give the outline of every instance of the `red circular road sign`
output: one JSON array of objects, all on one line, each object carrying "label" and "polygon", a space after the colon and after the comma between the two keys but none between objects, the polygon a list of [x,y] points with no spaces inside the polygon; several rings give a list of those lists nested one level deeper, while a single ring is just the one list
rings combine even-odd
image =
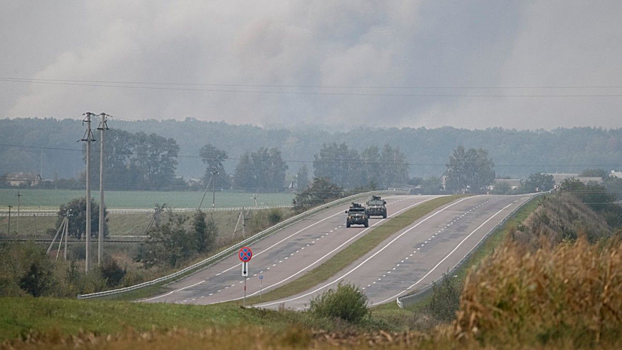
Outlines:
[{"label": "red circular road sign", "polygon": [[253,254],[251,248],[249,247],[241,247],[238,254],[240,260],[243,262],[249,262],[251,259]]}]

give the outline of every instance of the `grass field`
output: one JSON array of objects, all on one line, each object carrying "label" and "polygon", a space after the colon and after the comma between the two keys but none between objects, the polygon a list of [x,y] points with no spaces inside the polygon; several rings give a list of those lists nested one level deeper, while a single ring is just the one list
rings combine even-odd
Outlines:
[{"label": "grass field", "polygon": [[[153,208],[156,203],[162,204],[166,203],[168,207],[181,208],[197,208],[204,193],[200,191],[177,192],[149,191],[105,191],[105,197],[106,207],[113,209],[128,209]],[[55,209],[74,198],[86,196],[83,190],[54,190],[32,189],[20,189],[22,209]],[[229,192],[217,192],[215,204],[219,208],[244,206],[249,207],[255,206],[251,193]],[[260,193],[258,197],[258,205],[264,206],[283,205],[291,205],[294,195],[290,193]],[[15,211],[17,207],[17,189],[0,189],[0,210],[7,210],[9,205],[13,205]],[[203,205],[204,209],[211,207],[212,194],[208,192]],[[98,191],[92,191],[92,196],[97,200],[99,196]]]},{"label": "grass field", "polygon": [[[108,213],[108,228],[110,237],[130,235],[143,235],[153,215],[152,213],[136,213],[126,214]],[[49,229],[54,229],[57,220],[56,216],[28,216],[19,218],[19,232],[21,236],[50,237],[46,232]],[[239,211],[217,211],[209,213],[215,220],[221,234],[228,236],[232,235],[234,229],[239,215]],[[0,217],[0,234],[6,235],[8,224],[8,216]],[[11,220],[11,234],[17,234],[17,218],[13,217]],[[288,217],[292,215],[289,209],[283,208],[282,211]],[[251,222],[247,222],[247,231],[252,229]],[[258,211],[252,210],[252,207],[248,212],[249,216]],[[188,212],[181,214],[191,217],[194,213]],[[238,235],[241,234],[241,225],[238,228]]]}]

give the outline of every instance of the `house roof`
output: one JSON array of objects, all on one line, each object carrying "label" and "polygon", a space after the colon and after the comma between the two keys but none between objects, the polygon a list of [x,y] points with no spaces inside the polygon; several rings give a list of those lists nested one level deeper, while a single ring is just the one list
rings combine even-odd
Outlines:
[{"label": "house roof", "polygon": [[33,173],[19,172],[14,172],[12,173],[8,173],[6,176],[6,181],[36,181],[38,177],[38,175]]}]

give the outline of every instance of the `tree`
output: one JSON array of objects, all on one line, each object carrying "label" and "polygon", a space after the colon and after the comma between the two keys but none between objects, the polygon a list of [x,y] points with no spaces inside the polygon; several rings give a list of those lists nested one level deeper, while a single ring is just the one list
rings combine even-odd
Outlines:
[{"label": "tree", "polygon": [[38,297],[49,291],[54,282],[52,267],[47,259],[37,259],[32,262],[28,271],[20,280],[20,288],[27,292],[35,297]]},{"label": "tree", "polygon": [[228,158],[228,156],[226,152],[210,144],[207,144],[200,149],[199,154],[204,164],[206,164],[206,169],[204,177],[204,183],[207,184],[210,180],[212,176],[212,172],[215,171],[218,173],[214,176],[213,184],[216,188],[225,189],[230,187],[230,181],[223,164]]},{"label": "tree", "polygon": [[343,189],[335,184],[331,183],[328,178],[314,178],[313,183],[306,189],[297,195],[293,200],[294,209],[298,211],[303,211],[315,206],[323,204],[332,199],[335,199],[341,197],[343,193]]},{"label": "tree", "polygon": [[542,192],[551,190],[555,185],[554,179],[553,175],[549,175],[541,173],[535,173],[530,175],[523,185],[523,192]]},{"label": "tree", "polygon": [[382,150],[381,159],[381,164],[378,165],[381,170],[382,178],[381,187],[386,188],[390,186],[400,186],[406,184],[408,180],[408,165],[406,162],[406,155],[400,151],[399,148],[394,148],[387,144],[386,143]]},{"label": "tree", "polygon": [[366,181],[368,183],[373,182],[379,187],[385,187],[386,180],[383,176],[383,164],[381,164],[381,159],[380,150],[377,146],[373,145],[365,149],[361,154],[361,160],[364,168],[362,169],[365,173]]},{"label": "tree", "polygon": [[296,176],[296,178],[297,190],[300,192],[305,190],[309,185],[309,176],[308,169],[305,163],[300,168]]},{"label": "tree", "polygon": [[132,161],[132,166],[136,167],[138,175],[136,186],[139,189],[154,189],[158,190],[166,188],[173,180],[175,176],[179,147],[174,139],[160,136],[156,134],[152,134],[148,135],[142,132],[135,134],[136,144]]},{"label": "tree", "polygon": [[192,256],[195,246],[195,241],[193,235],[186,230],[184,226],[187,219],[184,215],[176,214],[169,209],[168,213],[168,221],[164,225],[157,222],[147,233],[147,239],[145,243],[146,249],[140,252],[136,260],[143,263],[146,268],[157,266],[162,266],[175,267]]},{"label": "tree", "polygon": [[194,215],[192,223],[194,239],[196,246],[196,251],[200,253],[205,253],[215,249],[216,240],[218,233],[217,227],[212,217],[206,220],[206,215],[202,210],[197,210]]},{"label": "tree", "polygon": [[285,178],[285,174],[288,167],[283,160],[281,156],[281,152],[275,148],[270,149],[262,147],[255,152],[243,154],[236,168],[234,175],[234,180],[236,185],[248,191],[257,192],[262,192],[279,191],[283,189]]},{"label": "tree", "polygon": [[350,150],[345,143],[340,144],[334,143],[324,144],[319,153],[315,155],[313,164],[315,177],[323,178],[327,178],[338,186],[345,188],[354,188],[365,185],[365,176],[361,176],[361,160],[356,150]]},{"label": "tree", "polygon": [[422,194],[437,194],[441,192],[442,190],[442,182],[440,178],[432,176],[421,181],[422,190]]},{"label": "tree", "polygon": [[494,188],[492,192],[493,194],[497,194],[501,195],[510,194],[512,191],[512,189],[510,185],[506,182],[499,182],[494,185]]},{"label": "tree", "polygon": [[[105,175],[105,185],[107,189],[116,190],[125,190],[135,188],[138,173],[137,168],[130,165],[136,143],[135,135],[129,132],[117,129],[109,129],[105,135],[104,163]],[[91,166],[90,181],[93,186],[99,186],[100,142],[93,142],[91,152]],[[83,147],[83,159],[86,161],[85,147]]]},{"label": "tree", "polygon": [[[77,239],[82,239],[80,238],[86,234],[86,201],[85,196],[81,198],[76,198],[67,203],[60,206],[57,216],[56,225],[56,229],[59,228],[64,218],[67,217],[69,225],[69,235]],[[91,197],[91,237],[97,237],[99,232],[99,204]],[[108,237],[108,218],[106,206],[104,207],[104,214],[105,218],[104,223],[104,236]]]},{"label": "tree", "polygon": [[488,152],[483,149],[470,149],[467,151],[463,146],[459,146],[450,157],[445,175],[447,176],[446,185],[448,190],[456,192],[472,192],[476,193],[486,191],[488,185],[492,183],[495,177],[494,164],[488,156]]}]

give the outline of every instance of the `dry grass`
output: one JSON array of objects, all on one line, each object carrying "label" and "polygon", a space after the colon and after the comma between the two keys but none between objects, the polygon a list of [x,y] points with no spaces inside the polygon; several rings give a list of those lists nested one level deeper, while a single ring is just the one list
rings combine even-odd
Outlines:
[{"label": "dry grass", "polygon": [[585,238],[581,238],[575,243],[563,243],[552,248],[548,245],[533,252],[518,243],[508,243],[495,253],[467,278],[455,327],[458,338],[475,339],[494,344],[512,343],[537,344],[557,343],[561,341],[570,342],[578,347],[619,342],[622,332],[622,246],[617,239],[598,245],[590,245]]}]

